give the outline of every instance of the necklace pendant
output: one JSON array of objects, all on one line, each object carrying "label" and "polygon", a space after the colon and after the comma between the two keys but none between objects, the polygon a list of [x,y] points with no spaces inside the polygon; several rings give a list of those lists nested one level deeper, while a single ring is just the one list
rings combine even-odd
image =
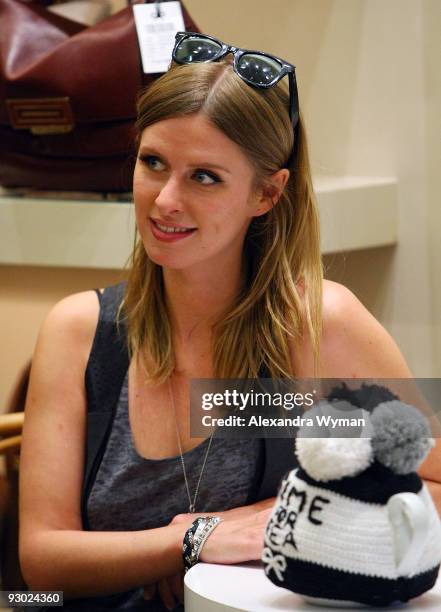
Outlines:
[{"label": "necklace pendant", "polygon": [[195,505],[194,504],[190,504],[189,507],[189,511],[190,513],[194,513],[196,512],[195,507]]}]

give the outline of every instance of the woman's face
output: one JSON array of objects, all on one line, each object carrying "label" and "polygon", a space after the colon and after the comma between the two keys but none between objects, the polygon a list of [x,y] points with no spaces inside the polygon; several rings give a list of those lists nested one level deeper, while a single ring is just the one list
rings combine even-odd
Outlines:
[{"label": "woman's face", "polygon": [[167,119],[147,127],[142,134],[134,176],[133,187],[137,227],[149,258],[159,265],[176,269],[187,269],[197,266],[208,267],[216,273],[221,272],[225,265],[240,261],[245,234],[252,218],[266,212],[269,207],[260,192],[253,193],[252,186],[254,169],[239,147],[201,115],[195,114],[190,116]]}]

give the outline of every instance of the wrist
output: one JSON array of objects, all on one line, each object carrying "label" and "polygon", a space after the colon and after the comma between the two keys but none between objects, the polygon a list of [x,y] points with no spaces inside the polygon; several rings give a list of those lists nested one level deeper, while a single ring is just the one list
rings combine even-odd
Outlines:
[{"label": "wrist", "polygon": [[272,508],[276,500],[276,497],[268,498],[267,499],[261,500],[252,504],[235,508],[221,512],[215,514],[224,520],[234,520],[247,517],[269,508]]},{"label": "wrist", "polygon": [[182,549],[183,562],[185,571],[187,571],[194,565],[199,562],[199,558],[206,541],[213,531],[221,521],[220,516],[210,516],[208,517],[199,517],[195,519],[190,527],[186,532],[183,540]]}]

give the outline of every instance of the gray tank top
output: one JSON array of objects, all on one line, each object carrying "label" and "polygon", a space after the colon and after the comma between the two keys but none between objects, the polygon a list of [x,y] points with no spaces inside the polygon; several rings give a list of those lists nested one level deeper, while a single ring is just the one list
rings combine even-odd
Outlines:
[{"label": "gray tank top", "polygon": [[[121,390],[112,428],[103,458],[88,500],[88,515],[91,529],[101,531],[128,531],[149,529],[167,525],[176,514],[188,512],[188,499],[180,456],[156,460],[146,459],[139,455],[134,445],[128,414],[128,372]],[[250,491],[263,460],[263,443],[261,439],[230,440],[216,437],[216,433],[213,438],[202,478],[196,503],[197,512],[215,512],[246,505]],[[147,603],[142,597],[142,588],[122,594],[103,598],[88,599],[88,610],[102,609],[166,611],[158,597]],[[209,440],[183,454],[191,496],[193,497]]]}]

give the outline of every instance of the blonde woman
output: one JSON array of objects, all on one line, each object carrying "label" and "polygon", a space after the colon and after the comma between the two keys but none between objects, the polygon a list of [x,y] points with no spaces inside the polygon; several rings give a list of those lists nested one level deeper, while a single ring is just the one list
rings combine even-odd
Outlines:
[{"label": "blonde woman", "polygon": [[[207,533],[198,560],[231,564],[261,558],[263,532],[281,475],[295,463],[291,445],[276,439],[272,457],[261,440],[192,439],[189,428],[189,381],[194,378],[313,377],[407,377],[412,376],[395,342],[346,287],[323,280],[316,203],[312,187],[305,132],[298,106],[294,67],[279,58],[259,53],[250,54],[207,36],[178,33],[171,69],[139,98],[138,153],[133,184],[137,233],[127,284],[68,296],[53,307],[41,328],[33,360],[21,462],[20,558],[24,575],[31,590],[64,590],[65,610],[170,610],[182,600],[182,544],[200,516]],[[433,463],[427,463],[423,475],[438,481]],[[440,485],[432,485],[438,500]],[[111,407],[100,413],[102,403]]]}]

